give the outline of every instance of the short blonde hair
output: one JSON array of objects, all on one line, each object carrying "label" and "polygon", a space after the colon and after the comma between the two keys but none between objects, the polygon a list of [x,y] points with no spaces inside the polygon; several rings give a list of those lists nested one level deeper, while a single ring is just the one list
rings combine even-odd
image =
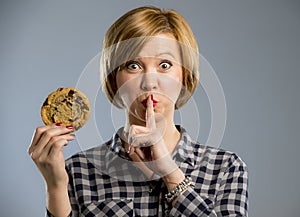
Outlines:
[{"label": "short blonde hair", "polygon": [[[123,61],[128,61],[130,57],[128,55],[134,56],[145,42],[147,36],[154,36],[163,33],[169,33],[173,35],[177,41],[181,44],[180,48],[183,68],[183,87],[174,107],[178,109],[187,102],[197,87],[199,80],[199,55],[197,42],[191,29],[186,20],[177,11],[170,9],[161,9],[149,6],[144,6],[132,10],[126,13],[113,23],[106,33],[103,43],[100,66],[102,87],[108,98],[112,103],[118,107],[123,107],[114,100],[114,99],[117,92],[116,75],[124,63]],[[133,43],[130,39],[135,39]]]}]

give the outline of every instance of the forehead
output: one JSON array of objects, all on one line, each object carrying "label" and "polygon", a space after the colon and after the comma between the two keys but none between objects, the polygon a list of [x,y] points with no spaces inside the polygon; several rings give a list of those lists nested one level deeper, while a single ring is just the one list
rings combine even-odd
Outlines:
[{"label": "forehead", "polygon": [[142,47],[137,55],[137,58],[149,57],[153,57],[162,58],[172,59],[178,62],[181,62],[181,58],[180,47],[178,41],[170,34],[161,34],[159,35],[150,37],[147,41]]}]

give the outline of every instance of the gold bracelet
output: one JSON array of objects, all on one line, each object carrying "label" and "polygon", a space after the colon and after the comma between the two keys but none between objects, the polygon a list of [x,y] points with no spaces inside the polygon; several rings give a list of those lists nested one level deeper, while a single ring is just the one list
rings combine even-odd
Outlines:
[{"label": "gold bracelet", "polygon": [[189,187],[194,187],[194,183],[192,182],[192,178],[187,176],[184,181],[183,181],[176,186],[175,188],[165,195],[165,199],[166,199],[168,203],[170,203],[184,191]]}]

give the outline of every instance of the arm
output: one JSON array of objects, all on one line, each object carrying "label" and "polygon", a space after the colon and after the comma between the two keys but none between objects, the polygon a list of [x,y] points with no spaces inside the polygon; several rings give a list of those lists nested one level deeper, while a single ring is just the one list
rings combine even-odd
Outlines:
[{"label": "arm", "polygon": [[[246,166],[234,153],[227,161],[225,159],[217,178],[218,184],[217,192],[215,195],[214,201],[210,198],[205,198],[197,193],[193,188],[189,187],[171,202],[173,207],[170,212],[170,216],[223,216],[247,216],[247,205],[248,201],[247,194],[247,181],[248,177]],[[128,155],[133,156],[136,151],[135,155],[139,158],[139,162],[143,162],[148,168],[156,174],[162,176],[169,192],[185,179],[185,175],[182,170],[180,170],[168,151],[163,139],[158,140],[160,134],[157,131],[152,104],[150,103],[150,99],[148,97],[146,115],[146,127],[131,125],[128,137],[129,143],[132,147]],[[149,157],[141,151],[139,147],[145,144],[150,144],[151,155]],[[207,175],[211,176],[214,174],[209,174]]]},{"label": "arm", "polygon": [[219,191],[217,195],[215,207],[216,212],[221,214],[223,216],[248,216],[248,171],[246,166],[244,162],[237,156],[233,155],[230,160],[228,164],[228,169],[225,171],[221,180]]},{"label": "arm", "polygon": [[[75,192],[74,188],[73,177],[69,174],[71,174],[69,169],[66,166],[66,170],[69,175],[69,181],[67,193],[69,202],[70,205],[71,203],[71,209],[72,209],[69,214],[68,217],[74,217],[79,215],[79,209],[77,201],[75,197]],[[46,217],[54,217],[51,212],[47,209]],[[62,195],[65,196],[65,195],[66,194]],[[47,207],[49,207],[48,205]]]},{"label": "arm", "polygon": [[68,195],[68,175],[65,169],[65,162],[62,150],[64,146],[68,144],[68,141],[74,139],[74,136],[70,134],[73,128],[69,127],[65,127],[60,124],[53,124],[37,128],[28,151],[31,157],[37,166],[44,178],[46,184],[47,202],[47,208],[54,216],[59,217],[65,217],[71,212],[71,208]]},{"label": "arm", "polygon": [[[58,216],[62,216],[67,217],[72,216],[71,206],[70,203],[68,195],[68,191],[67,187],[62,187],[62,189],[58,188],[59,189],[48,189],[47,192],[47,216],[49,217]],[[54,215],[52,213],[58,213]]]},{"label": "arm", "polygon": [[220,174],[219,182],[220,186],[216,195],[215,201],[210,200],[212,199],[202,197],[195,191],[191,188],[189,188],[178,197],[172,209],[171,208],[170,216],[212,216],[210,217],[217,216],[248,216],[247,207],[248,209],[248,174],[246,166],[236,155],[232,155],[227,164],[225,165],[227,169]]}]

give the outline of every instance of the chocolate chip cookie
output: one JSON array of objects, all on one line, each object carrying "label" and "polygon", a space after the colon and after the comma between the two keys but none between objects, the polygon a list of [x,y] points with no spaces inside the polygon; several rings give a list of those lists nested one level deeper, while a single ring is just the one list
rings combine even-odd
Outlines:
[{"label": "chocolate chip cookie", "polygon": [[58,88],[57,90],[49,94],[43,104],[41,108],[41,115],[43,122],[47,125],[54,123],[61,123],[66,126],[73,126],[76,131],[83,126],[87,121],[89,117],[90,113],[90,104],[88,98],[81,92],[75,88]]}]

